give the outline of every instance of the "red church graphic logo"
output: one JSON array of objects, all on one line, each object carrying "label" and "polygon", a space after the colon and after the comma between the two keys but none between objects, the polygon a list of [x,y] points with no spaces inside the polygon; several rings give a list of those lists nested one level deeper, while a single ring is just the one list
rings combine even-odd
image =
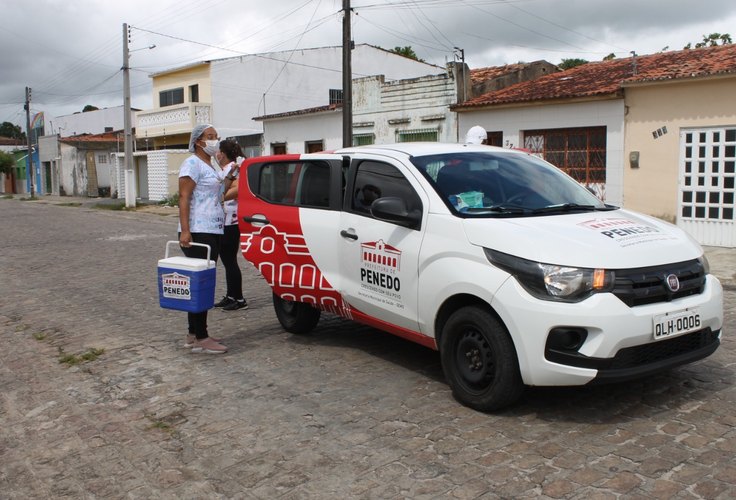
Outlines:
[{"label": "red church graphic logo", "polygon": [[278,295],[284,299],[313,304],[323,310],[352,319],[350,307],[323,275],[310,254],[303,235],[282,233],[272,225],[267,225],[250,234],[244,233],[241,240],[241,246],[244,257],[257,265],[258,270]]},{"label": "red church graphic logo", "polygon": [[174,272],[174,273],[161,274],[163,297],[167,298],[189,300],[191,299],[190,277]]},{"label": "red church graphic logo", "polygon": [[394,247],[386,244],[381,240],[374,242],[366,242],[361,245],[361,259],[363,264],[372,267],[380,268],[386,272],[398,272],[400,269],[401,251]]}]

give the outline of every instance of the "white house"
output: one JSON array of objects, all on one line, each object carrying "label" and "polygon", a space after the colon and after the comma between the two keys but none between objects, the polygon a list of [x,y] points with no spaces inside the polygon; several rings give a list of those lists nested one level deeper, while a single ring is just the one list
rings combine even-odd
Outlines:
[{"label": "white house", "polygon": [[[101,134],[124,129],[124,106],[119,106],[115,107],[107,108],[92,111],[82,112],[55,117],[49,122],[51,133],[64,137],[88,134]],[[131,119],[133,119],[136,110],[131,110]]]},{"label": "white house", "polygon": [[[388,80],[384,74],[354,79],[352,83],[353,144],[375,144],[414,141],[456,142],[459,136],[454,113],[450,111],[450,105],[456,103],[467,90],[463,76],[469,74],[466,66],[451,62],[443,72],[408,79]],[[264,148],[269,154],[298,153],[337,149],[342,146],[342,108],[338,105],[323,106],[257,117],[264,125]]]}]

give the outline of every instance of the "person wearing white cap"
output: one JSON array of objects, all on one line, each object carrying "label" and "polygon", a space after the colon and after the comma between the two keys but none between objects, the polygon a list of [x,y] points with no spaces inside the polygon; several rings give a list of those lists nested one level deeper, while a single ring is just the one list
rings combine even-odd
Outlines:
[{"label": "person wearing white cap", "polygon": [[476,125],[469,129],[466,135],[466,144],[487,144],[487,132],[483,127]]},{"label": "person wearing white cap", "polygon": [[[207,250],[200,246],[192,246],[192,242],[210,245],[210,259],[217,262],[219,253],[219,243],[224,231],[224,212],[221,203],[223,184],[219,166],[216,170],[212,163],[212,158],[218,152],[219,138],[214,127],[208,124],[200,124],[193,128],[189,144],[189,151],[194,153],[182,163],[179,173],[179,243],[185,255],[192,258],[207,258]],[[184,345],[196,353],[219,354],[226,352],[227,348],[216,339],[209,337],[207,330],[207,310],[196,313],[188,312],[188,333]]]}]

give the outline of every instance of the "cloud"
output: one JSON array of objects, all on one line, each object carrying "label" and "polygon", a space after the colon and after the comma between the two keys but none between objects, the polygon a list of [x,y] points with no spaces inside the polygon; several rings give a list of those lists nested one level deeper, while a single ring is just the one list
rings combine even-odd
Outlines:
[{"label": "cloud", "polygon": [[[45,111],[48,118],[80,111],[87,104],[105,107],[122,105],[122,25],[126,22],[130,24],[132,106],[140,108],[153,107],[150,74],[201,60],[235,55],[308,47],[340,45],[342,39],[341,0],[280,0],[276,2],[244,2],[240,0],[132,0],[116,3],[93,0],[37,0],[33,2],[8,2],[0,19],[0,71],[0,120],[25,125],[23,106],[25,86],[33,88],[32,111]],[[671,0],[664,2],[643,2],[636,0],[450,0],[353,0],[352,32],[355,43],[367,43],[387,48],[411,46],[420,58],[441,66],[455,57],[455,47],[461,48],[471,68],[542,59],[558,64],[565,57],[599,60],[613,51],[619,57],[627,57],[631,50],[643,55],[665,49],[676,50],[713,32],[729,32],[736,23],[736,3],[731,0],[709,0],[705,9],[702,2]],[[154,50],[145,50],[150,44],[157,44]]]}]

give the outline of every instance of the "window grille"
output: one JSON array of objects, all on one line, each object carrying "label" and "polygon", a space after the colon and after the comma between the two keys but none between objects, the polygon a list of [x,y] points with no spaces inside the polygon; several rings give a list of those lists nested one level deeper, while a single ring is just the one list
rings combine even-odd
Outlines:
[{"label": "window grille", "polygon": [[561,169],[579,182],[586,185],[599,184],[606,184],[606,127],[591,127],[589,128],[559,129],[533,130],[524,132],[524,147]]},{"label": "window grille", "polygon": [[329,89],[329,104],[341,104],[343,101],[343,90],[341,89]]},{"label": "window grille", "polygon": [[684,170],[681,174],[681,217],[685,219],[706,220],[734,221],[736,190],[736,128],[685,132],[684,157]]},{"label": "window grille", "polygon": [[428,128],[426,129],[400,130],[396,130],[396,138],[397,142],[438,142],[438,130]]},{"label": "window grille", "polygon": [[353,134],[353,146],[369,145],[374,144],[375,140],[374,134],[370,133],[363,134]]}]

